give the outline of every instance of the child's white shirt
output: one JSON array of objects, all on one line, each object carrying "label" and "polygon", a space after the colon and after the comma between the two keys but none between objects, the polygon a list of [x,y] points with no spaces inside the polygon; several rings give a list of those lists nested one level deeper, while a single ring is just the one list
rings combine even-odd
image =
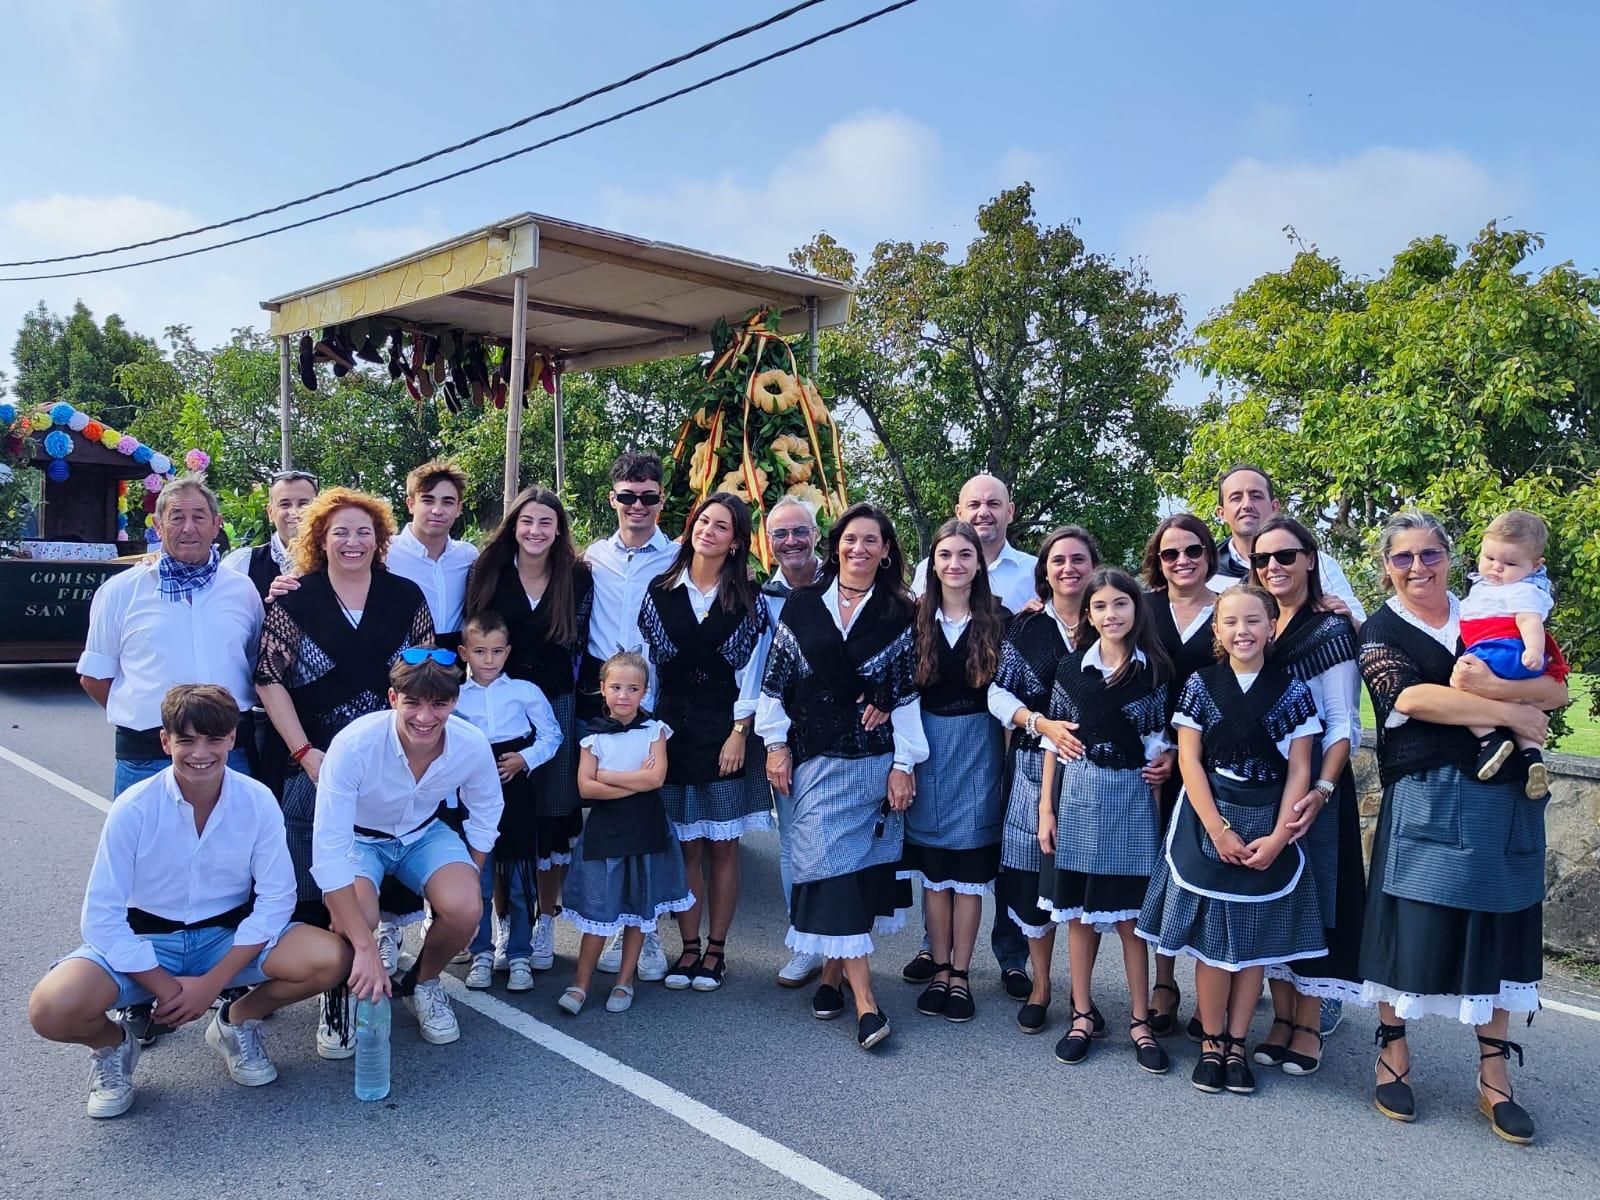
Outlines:
[{"label": "child's white shirt", "polygon": [[1473,583],[1460,605],[1460,617],[1465,620],[1512,616],[1522,613],[1531,613],[1543,620],[1548,618],[1555,602],[1549,592],[1525,580],[1507,584],[1496,584],[1481,579]]},{"label": "child's white shirt", "polygon": [[594,753],[599,768],[625,772],[640,770],[651,752],[651,747],[658,738],[669,739],[673,731],[662,721],[650,719],[631,729],[618,733],[591,734],[581,739],[580,746]]}]

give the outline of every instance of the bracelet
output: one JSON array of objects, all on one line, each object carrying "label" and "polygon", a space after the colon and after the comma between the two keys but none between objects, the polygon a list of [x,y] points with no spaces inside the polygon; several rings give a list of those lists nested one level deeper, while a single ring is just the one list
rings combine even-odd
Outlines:
[{"label": "bracelet", "polygon": [[307,754],[315,748],[310,742],[306,742],[298,748],[290,753],[290,758],[297,763],[301,763]]},{"label": "bracelet", "polygon": [[787,753],[789,749],[786,743],[782,742],[769,742],[766,746],[766,751],[769,755],[779,751]]},{"label": "bracelet", "polygon": [[1331,798],[1336,789],[1336,784],[1332,781],[1325,779],[1319,779],[1314,782],[1314,787],[1317,791],[1321,792],[1325,800]]},{"label": "bracelet", "polygon": [[1219,819],[1221,823],[1221,829],[1214,832],[1208,829],[1206,834],[1214,841],[1219,837],[1222,832],[1226,832],[1232,829],[1231,822],[1225,817],[1219,815]]},{"label": "bracelet", "polygon": [[1035,737],[1039,737],[1037,725],[1041,715],[1037,712],[1030,712],[1025,724],[1025,732],[1030,736]]}]

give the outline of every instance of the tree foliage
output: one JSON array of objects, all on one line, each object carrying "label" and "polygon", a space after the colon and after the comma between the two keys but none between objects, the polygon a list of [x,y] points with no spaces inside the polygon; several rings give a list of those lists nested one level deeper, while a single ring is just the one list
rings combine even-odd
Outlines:
[{"label": "tree foliage", "polygon": [[113,428],[126,429],[136,412],[116,382],[117,373],[124,365],[161,358],[154,341],[131,332],[114,313],[101,326],[87,307],[79,302],[68,317],[52,314],[42,302],[24,318],[12,351],[16,374],[12,390],[22,408],[38,408],[63,399]]},{"label": "tree foliage", "polygon": [[1144,271],[1090,251],[1072,225],[1042,226],[1034,214],[1031,185],[1022,184],[979,208],[978,233],[961,262],[949,262],[945,243],[882,242],[858,276],[854,255],[825,233],[790,256],[794,265],[858,283],[854,318],[846,329],[823,334],[820,375],[826,391],[837,395],[845,420],[854,420],[874,437],[853,456],[853,466],[869,494],[884,502],[926,550],[931,531],[951,512],[960,484],[972,474],[987,471],[1007,481],[1018,509],[1013,538],[1025,546],[1056,524],[1076,520],[1095,530],[1110,558],[1124,558],[1138,548],[1154,523],[1160,497],[1156,473],[1175,469],[1181,457],[1186,418],[1166,401],[1182,319],[1177,298],[1154,291]]}]

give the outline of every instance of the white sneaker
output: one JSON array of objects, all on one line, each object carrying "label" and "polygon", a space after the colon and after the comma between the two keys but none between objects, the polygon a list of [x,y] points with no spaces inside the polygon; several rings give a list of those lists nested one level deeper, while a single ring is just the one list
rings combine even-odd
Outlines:
[{"label": "white sneaker", "polygon": [[267,1054],[259,1028],[260,1020],[241,1021],[237,1025],[224,1022],[219,1010],[208,1027],[205,1036],[207,1042],[223,1056],[230,1076],[235,1082],[248,1087],[261,1086],[273,1082],[277,1077],[277,1070]]},{"label": "white sneaker", "polygon": [[494,957],[492,953],[480,953],[473,957],[471,966],[465,978],[465,986],[470,989],[481,990],[490,988],[492,981],[492,973]]},{"label": "white sneaker", "polygon": [[509,961],[509,977],[507,985],[507,991],[518,992],[531,990],[534,985],[534,977],[530,960],[525,958],[516,958]]},{"label": "white sneaker", "polygon": [[460,1031],[451,1004],[442,984],[437,978],[426,983],[418,982],[411,996],[406,997],[406,1002],[418,1021],[422,1038],[433,1044],[449,1044],[459,1039]]},{"label": "white sneaker", "polygon": [[623,934],[619,929],[607,942],[597,963],[597,969],[603,973],[616,974],[620,972]]},{"label": "white sneaker", "polygon": [[798,950],[778,973],[777,980],[781,986],[792,988],[802,987],[821,972],[824,965],[824,956]]},{"label": "white sneaker", "polygon": [[380,922],[376,931],[377,948],[384,971],[392,975],[397,969],[403,932],[399,927],[387,922]]},{"label": "white sneaker", "polygon": [[510,923],[508,918],[502,917],[498,914],[493,914],[492,921],[494,953],[493,962],[493,970],[503,973],[509,971],[508,947],[510,932]]},{"label": "white sneaker", "polygon": [[112,1048],[92,1050],[89,1078],[89,1092],[86,1107],[87,1115],[92,1118],[108,1118],[120,1115],[130,1108],[134,1100],[133,1073],[140,1054],[140,1046],[127,1027],[119,1021],[117,1025],[123,1040]]},{"label": "white sneaker", "polygon": [[[554,947],[553,918],[547,914],[539,916],[534,932],[530,962],[533,969],[542,971],[552,969],[554,961]],[[620,967],[620,942],[618,967]]]},{"label": "white sneaker", "polygon": [[345,1027],[348,1035],[342,1039],[331,1027],[328,1020],[327,997],[325,992],[319,998],[319,1018],[316,1034],[316,1051],[320,1058],[331,1060],[342,1060],[352,1058],[355,1054],[355,1012],[356,1002],[353,995],[347,995]]},{"label": "white sneaker", "polygon": [[662,981],[668,972],[668,963],[658,934],[654,932],[645,934],[637,971],[637,977],[640,981],[649,982]]}]

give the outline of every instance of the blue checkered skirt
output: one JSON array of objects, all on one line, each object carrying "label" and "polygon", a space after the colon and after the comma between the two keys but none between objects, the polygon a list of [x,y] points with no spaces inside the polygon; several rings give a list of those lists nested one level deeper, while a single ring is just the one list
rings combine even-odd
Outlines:
[{"label": "blue checkered skirt", "polygon": [[1002,867],[1036,875],[1040,868],[1041,853],[1038,841],[1038,807],[1042,782],[1043,753],[1038,749],[1027,750],[1019,749],[1013,753],[1012,782],[1003,820],[1002,841]]},{"label": "blue checkered skirt", "polygon": [[582,834],[573,845],[572,861],[565,878],[562,894],[563,916],[582,933],[609,936],[628,926],[652,933],[662,915],[688,910],[695,901],[687,881],[681,848],[675,840],[664,850],[649,854],[603,859],[586,859],[582,852]]},{"label": "blue checkered skirt", "polygon": [[998,723],[986,712],[957,716],[923,715],[923,725],[929,748],[929,758],[916,768],[916,792],[914,802],[906,813],[906,841],[921,847],[960,850],[991,846],[999,842],[1002,818],[1001,778],[1003,763],[1003,737]]},{"label": "blue checkered skirt", "polygon": [[1153,872],[1158,854],[1158,802],[1150,785],[1144,782],[1138,770],[1102,767],[1083,759],[1064,762],[1056,761],[1062,784],[1056,806],[1057,820],[1055,867],[1086,874],[1137,876],[1147,877]]},{"label": "blue checkered skirt", "polygon": [[773,828],[771,788],[766,778],[764,745],[758,738],[749,737],[743,767],[735,776],[697,784],[665,783],[660,790],[665,808],[680,841],[703,839],[718,841],[739,839],[745,832]]}]

